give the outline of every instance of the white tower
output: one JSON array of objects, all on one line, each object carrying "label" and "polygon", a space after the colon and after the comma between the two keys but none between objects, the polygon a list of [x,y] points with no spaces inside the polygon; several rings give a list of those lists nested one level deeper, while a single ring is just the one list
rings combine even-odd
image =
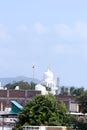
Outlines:
[{"label": "white tower", "polygon": [[46,72],[45,70],[43,77],[42,84],[47,86],[47,87],[51,88],[51,93],[55,95],[56,94],[56,90],[57,90],[56,84],[54,80],[53,72],[48,68]]}]

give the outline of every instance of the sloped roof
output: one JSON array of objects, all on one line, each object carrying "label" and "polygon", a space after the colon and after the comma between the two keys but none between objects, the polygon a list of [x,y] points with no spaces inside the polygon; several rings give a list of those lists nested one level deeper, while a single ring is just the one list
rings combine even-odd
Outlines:
[{"label": "sloped roof", "polygon": [[19,104],[19,103],[14,100],[12,101],[11,101],[15,106],[21,110],[23,107],[23,106]]},{"label": "sloped roof", "polygon": [[21,112],[21,111],[23,107],[24,106],[22,106],[17,102],[13,100],[12,102],[11,100],[12,105],[10,113],[17,114],[20,112]]}]

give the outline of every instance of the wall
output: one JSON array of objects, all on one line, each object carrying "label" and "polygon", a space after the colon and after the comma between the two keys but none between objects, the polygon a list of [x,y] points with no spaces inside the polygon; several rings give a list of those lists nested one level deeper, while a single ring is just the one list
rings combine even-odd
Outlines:
[{"label": "wall", "polygon": [[23,130],[67,130],[67,127],[63,126],[27,126],[23,127]]},{"label": "wall", "polygon": [[50,126],[46,127],[46,130],[67,130],[67,128],[63,126]]},{"label": "wall", "polygon": [[[64,102],[68,111],[71,111],[71,104],[75,104],[76,102],[75,103],[76,97],[77,96],[73,96],[59,95],[55,95],[56,100],[56,104],[57,110],[59,108],[59,104],[60,102]],[[72,106],[72,111],[75,112],[77,111],[77,107],[76,110],[74,106],[74,109]],[[78,110],[79,110],[79,109],[78,108]]]},{"label": "wall", "polygon": [[[41,91],[38,91],[34,90],[36,91],[32,90],[14,90],[8,89],[10,90],[0,90],[0,111],[1,109],[1,102],[3,104],[3,108],[7,107],[11,107],[11,101],[14,100],[15,100],[19,103],[24,106],[25,102],[28,100],[29,100],[35,96],[35,95],[40,94],[41,94]],[[56,101],[56,106],[58,110],[59,106],[59,104],[62,100],[65,104],[67,109],[68,110],[70,111],[70,103],[75,103],[76,97],[77,96],[67,96],[59,95],[55,95]]]},{"label": "wall", "polygon": [[26,101],[32,98],[33,97],[38,94],[41,94],[41,91],[37,91],[25,90],[0,90],[0,111],[1,109],[1,102],[3,105],[3,109],[6,107],[11,107],[11,101],[14,100],[15,100],[22,105],[24,105]]}]

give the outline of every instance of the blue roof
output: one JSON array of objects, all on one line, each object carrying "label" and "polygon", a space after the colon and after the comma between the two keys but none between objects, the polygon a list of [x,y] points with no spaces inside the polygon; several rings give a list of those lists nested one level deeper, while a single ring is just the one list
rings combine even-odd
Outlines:
[{"label": "blue roof", "polygon": [[19,104],[19,103],[15,101],[11,101],[17,108],[22,109],[23,109],[23,106]]}]

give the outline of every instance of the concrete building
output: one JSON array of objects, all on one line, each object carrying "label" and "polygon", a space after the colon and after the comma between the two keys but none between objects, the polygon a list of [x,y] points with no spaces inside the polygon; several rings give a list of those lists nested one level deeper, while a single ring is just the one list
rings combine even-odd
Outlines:
[{"label": "concrete building", "polygon": [[35,95],[40,94],[41,94],[41,91],[37,91],[25,90],[0,90],[0,110],[5,110],[5,107],[11,107],[11,101],[14,100],[21,104],[23,107],[25,103],[28,99],[29,100],[35,96]]}]

